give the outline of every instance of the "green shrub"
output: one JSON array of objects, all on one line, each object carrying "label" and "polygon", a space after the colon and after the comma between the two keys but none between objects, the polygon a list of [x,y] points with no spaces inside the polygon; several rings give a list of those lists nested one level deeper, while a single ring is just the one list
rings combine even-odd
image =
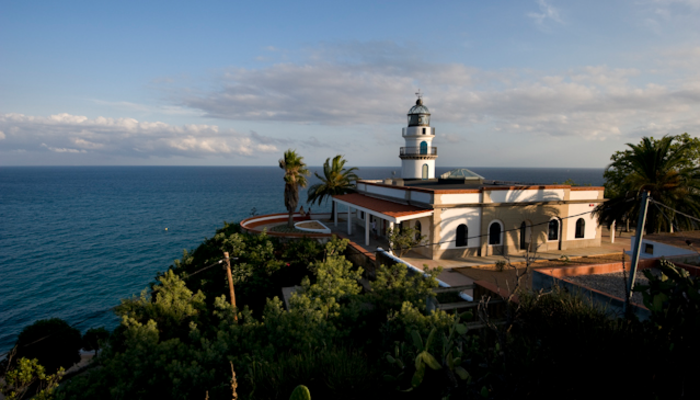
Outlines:
[{"label": "green shrub", "polygon": [[282,353],[270,360],[254,360],[249,368],[249,374],[245,377],[253,388],[250,398],[259,399],[285,399],[300,382],[308,388],[315,398],[324,399],[336,399],[375,398],[380,373],[368,356],[357,350],[338,346],[328,346],[317,348],[309,348],[297,353]]},{"label": "green shrub", "polygon": [[52,374],[62,367],[67,369],[79,362],[81,358],[79,351],[82,346],[80,330],[72,327],[64,320],[57,318],[39,320],[23,329],[19,335],[16,344],[17,352],[14,359],[17,360],[21,358],[36,359],[45,369],[47,373]]},{"label": "green shrub", "polygon": [[82,349],[89,351],[95,351],[95,357],[99,350],[110,336],[109,331],[103,327],[98,328],[91,328],[83,335],[82,340]]}]

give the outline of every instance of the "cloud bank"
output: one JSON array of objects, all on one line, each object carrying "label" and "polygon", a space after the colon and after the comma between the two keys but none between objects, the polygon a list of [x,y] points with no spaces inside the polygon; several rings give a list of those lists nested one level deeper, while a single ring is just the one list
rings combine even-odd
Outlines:
[{"label": "cloud bank", "polygon": [[[454,146],[469,140],[484,144],[500,143],[499,136],[521,141],[514,147],[521,148],[524,144],[540,147],[552,138],[594,142],[609,141],[600,153],[610,154],[622,143],[644,136],[700,132],[700,75],[695,67],[700,59],[700,48],[677,46],[639,55],[649,68],[614,68],[602,65],[547,71],[520,69],[487,70],[457,63],[427,62],[408,47],[389,42],[349,43],[324,45],[308,50],[303,61],[271,64],[257,69],[230,68],[198,88],[177,88],[177,82],[163,82],[163,92],[176,114],[219,119],[238,129],[223,129],[216,125],[202,124],[177,125],[126,118],[94,118],[66,113],[47,116],[0,114],[0,152],[42,152],[74,157],[97,155],[114,158],[129,157],[138,159],[184,157],[195,159],[245,158],[273,164],[283,149],[290,148],[307,149],[319,159],[325,159],[327,153],[354,151],[361,154],[366,165],[374,165],[385,146],[400,146],[400,127],[405,125],[405,114],[415,100],[413,93],[421,87],[440,141]],[[263,122],[274,137],[255,132]]]},{"label": "cloud bank", "polygon": [[560,71],[504,70],[489,71],[454,63],[433,63],[423,62],[405,54],[400,46],[384,43],[385,52],[353,44],[331,50],[319,49],[303,63],[281,63],[258,69],[233,68],[219,77],[218,88],[198,92],[188,91],[172,99],[177,103],[202,112],[209,117],[242,121],[266,121],[318,125],[375,125],[404,123],[402,119],[413,101],[412,93],[421,88],[436,123],[449,123],[467,129],[493,133],[505,132],[563,137],[570,136],[599,140],[613,137],[665,133],[677,130],[696,130],[700,125],[700,78],[687,62],[688,49],[678,50],[678,57],[668,57],[668,50],[655,56],[665,59],[656,65],[670,70],[659,76],[658,69],[611,68],[605,65],[579,67]]},{"label": "cloud bank", "polygon": [[17,114],[0,114],[0,131],[5,132],[2,136],[2,149],[6,151],[44,151],[75,154],[88,153],[117,157],[124,156],[141,158],[182,156],[200,158],[210,156],[234,157],[239,156],[247,157],[262,153],[278,152],[278,148],[273,144],[264,143],[250,135],[244,135],[232,130],[222,130],[214,125],[191,125],[175,126],[160,122],[139,121],[132,118],[109,118],[99,117],[91,120],[87,117],[63,113],[46,117]]}]

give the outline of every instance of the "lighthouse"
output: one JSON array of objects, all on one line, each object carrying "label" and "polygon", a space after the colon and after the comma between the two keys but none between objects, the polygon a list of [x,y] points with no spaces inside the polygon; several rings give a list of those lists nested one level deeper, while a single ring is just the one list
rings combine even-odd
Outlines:
[{"label": "lighthouse", "polygon": [[401,147],[399,156],[402,161],[402,179],[435,179],[435,161],[437,157],[437,148],[432,146],[432,141],[435,136],[435,129],[430,126],[430,111],[423,103],[422,96],[419,90],[417,94],[418,98],[415,105],[410,109],[407,115],[408,119],[408,126],[402,129],[402,135],[405,141],[405,147]]}]

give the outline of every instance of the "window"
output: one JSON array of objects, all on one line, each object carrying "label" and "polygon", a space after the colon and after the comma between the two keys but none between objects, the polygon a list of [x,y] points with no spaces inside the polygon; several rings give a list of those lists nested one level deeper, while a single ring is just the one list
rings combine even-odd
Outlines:
[{"label": "window", "polygon": [[459,247],[466,247],[468,242],[468,228],[466,224],[462,224],[457,227],[456,234],[456,246]]},{"label": "window", "polygon": [[364,219],[365,217],[364,212],[362,211],[360,211],[360,219]]},{"label": "window", "polygon": [[528,250],[527,225],[525,221],[523,221],[520,226],[520,250]]},{"label": "window", "polygon": [[416,231],[415,238],[416,240],[420,240],[420,239],[422,232],[422,226],[420,222],[421,221],[416,221],[414,226],[417,232]]},{"label": "window", "polygon": [[489,245],[500,245],[501,243],[501,235],[502,231],[500,223],[496,221],[492,222],[489,228]]},{"label": "window", "polygon": [[422,128],[422,134],[425,135],[426,133],[426,128]]},{"label": "window", "polygon": [[422,179],[427,179],[429,178],[428,173],[429,169],[428,164],[424,164],[422,168]]},{"label": "window", "polygon": [[422,141],[420,144],[420,153],[421,155],[425,155],[428,154],[428,146],[426,141]]},{"label": "window", "polygon": [[576,222],[575,238],[584,238],[585,234],[585,222],[583,218],[579,218]]},{"label": "window", "polygon": [[556,219],[552,219],[549,223],[548,240],[552,241],[554,240],[558,240],[559,238],[559,221]]},{"label": "window", "polygon": [[654,246],[650,244],[645,244],[644,253],[648,254],[653,255],[654,251]]}]

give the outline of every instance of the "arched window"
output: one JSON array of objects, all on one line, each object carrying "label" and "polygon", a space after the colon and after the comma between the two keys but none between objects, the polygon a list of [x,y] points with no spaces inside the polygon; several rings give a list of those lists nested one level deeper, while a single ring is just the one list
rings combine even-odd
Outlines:
[{"label": "arched window", "polygon": [[559,220],[557,219],[553,219],[549,221],[548,240],[551,240],[549,241],[558,240],[559,238]]},{"label": "arched window", "polygon": [[427,179],[429,178],[428,174],[429,170],[428,164],[423,164],[422,171],[422,179]]},{"label": "arched window", "polygon": [[419,222],[421,221],[416,221],[414,226],[416,230],[415,239],[419,241],[422,233],[422,224]]},{"label": "arched window", "polygon": [[459,247],[463,247],[467,246],[468,240],[468,228],[466,224],[462,224],[457,227],[456,234],[456,246]]},{"label": "arched window", "polygon": [[426,133],[426,128],[422,128],[422,134],[425,135]]},{"label": "arched window", "polygon": [[502,243],[501,238],[502,231],[500,223],[496,221],[492,222],[489,228],[489,245],[499,245]]},{"label": "arched window", "polygon": [[420,153],[421,155],[425,155],[428,154],[428,146],[426,141],[422,141],[420,144]]},{"label": "arched window", "polygon": [[585,222],[583,218],[579,218],[576,222],[575,238],[584,238],[585,234]]}]

